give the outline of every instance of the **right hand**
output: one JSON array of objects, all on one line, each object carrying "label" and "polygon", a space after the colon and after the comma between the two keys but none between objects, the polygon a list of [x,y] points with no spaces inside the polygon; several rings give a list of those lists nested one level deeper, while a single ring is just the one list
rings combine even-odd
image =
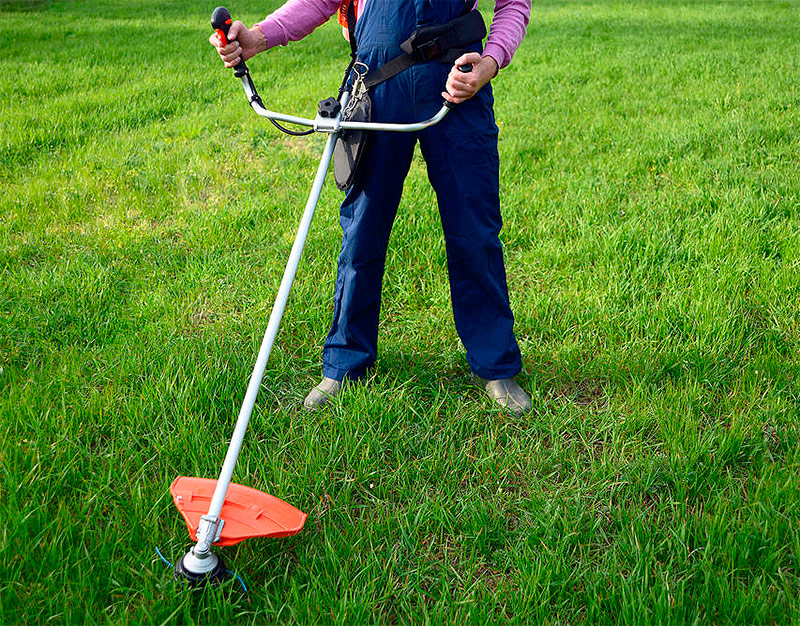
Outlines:
[{"label": "right hand", "polygon": [[231,25],[228,35],[228,44],[224,47],[215,32],[209,38],[209,43],[215,47],[226,67],[232,68],[242,59],[246,61],[258,53],[266,50],[266,40],[258,24],[249,29],[240,21],[236,21]]}]

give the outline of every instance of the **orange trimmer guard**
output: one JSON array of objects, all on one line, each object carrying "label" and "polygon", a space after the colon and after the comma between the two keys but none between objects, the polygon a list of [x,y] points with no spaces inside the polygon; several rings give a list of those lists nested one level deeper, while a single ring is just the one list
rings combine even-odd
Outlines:
[{"label": "orange trimmer guard", "polygon": [[[229,484],[219,518],[224,520],[219,539],[214,544],[220,546],[230,546],[252,537],[283,537],[293,535],[302,530],[307,515],[291,505],[269,494],[235,483]],[[208,511],[217,481],[213,479],[179,476],[171,485],[170,490],[175,504],[185,521],[192,540],[197,541],[196,532],[201,519]]]}]

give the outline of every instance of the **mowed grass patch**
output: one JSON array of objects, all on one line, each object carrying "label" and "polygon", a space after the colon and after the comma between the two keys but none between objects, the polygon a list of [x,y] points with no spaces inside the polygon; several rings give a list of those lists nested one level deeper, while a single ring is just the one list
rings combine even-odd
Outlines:
[{"label": "mowed grass patch", "polygon": [[[249,541],[221,552],[251,589],[246,595],[235,580],[196,595],[178,587],[154,547],[175,561],[190,543],[167,489],[178,474],[214,477],[219,470],[322,147],[323,138],[287,139],[250,112],[239,88],[207,45],[209,9],[190,3],[101,1],[0,3],[0,41],[11,53],[0,60],[0,426],[1,437],[0,622],[7,623],[422,623],[790,623],[798,620],[799,275],[798,2],[535,2],[528,35],[513,63],[494,82],[500,141],[507,273],[525,369],[519,379],[534,398],[534,411],[525,417],[504,416],[489,405],[468,370],[451,317],[443,238],[423,161],[415,158],[392,237],[384,286],[379,363],[365,384],[349,386],[331,409],[309,415],[298,407],[319,376],[320,351],[330,320],[339,232],[336,188],[326,186],[234,479],[269,492],[310,513],[305,530],[293,539]],[[331,22],[307,40],[252,60],[251,69],[269,108],[306,115],[337,88],[349,48]],[[228,7],[249,24],[279,5],[272,1]]]}]

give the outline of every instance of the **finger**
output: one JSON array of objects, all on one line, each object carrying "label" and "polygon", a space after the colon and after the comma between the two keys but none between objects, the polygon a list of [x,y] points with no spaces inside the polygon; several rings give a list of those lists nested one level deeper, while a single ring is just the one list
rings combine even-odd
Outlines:
[{"label": "finger", "polygon": [[453,91],[453,89],[473,91],[476,91],[477,82],[473,79],[465,79],[458,76],[452,76],[447,80],[448,91]]},{"label": "finger", "polygon": [[245,29],[243,22],[239,21],[235,21],[231,26],[228,33],[227,37],[229,42],[237,41],[239,34],[244,27]]},{"label": "finger", "polygon": [[220,48],[219,49],[221,55],[229,55],[240,51],[241,47],[239,43],[234,41]]},{"label": "finger", "polygon": [[463,54],[454,61],[454,69],[461,65],[475,64],[481,62],[481,57],[479,53],[473,52],[470,52]]},{"label": "finger", "polygon": [[470,98],[472,95],[471,93],[463,90],[450,90],[446,92],[450,97],[445,99],[457,103],[459,103]]},{"label": "finger", "polygon": [[222,56],[222,59],[225,64],[236,63],[241,58],[241,54],[239,53],[235,53],[237,54],[234,54]]},{"label": "finger", "polygon": [[456,93],[452,93],[451,95],[456,102],[462,102],[467,100],[471,98],[473,94],[465,92],[458,92]]},{"label": "finger", "polygon": [[475,63],[468,65],[469,71],[465,72],[458,68],[466,67],[463,65],[458,66],[454,64],[449,73],[448,78],[454,81],[464,84],[476,84],[480,73],[479,66]]},{"label": "finger", "polygon": [[457,98],[463,101],[472,97],[475,95],[476,91],[475,89],[469,86],[461,85],[448,85],[448,92],[455,98]]},{"label": "finger", "polygon": [[231,61],[238,58],[242,55],[242,50],[238,43],[235,42],[219,50],[220,55],[224,61]]},{"label": "finger", "polygon": [[235,55],[231,55],[223,58],[224,63],[226,67],[232,67],[238,64],[241,57],[240,53]]},{"label": "finger", "polygon": [[466,96],[471,97],[476,91],[476,82],[473,80],[468,80],[461,78],[464,74],[458,73],[459,75],[450,76],[446,84],[447,90],[452,94],[462,97]]}]

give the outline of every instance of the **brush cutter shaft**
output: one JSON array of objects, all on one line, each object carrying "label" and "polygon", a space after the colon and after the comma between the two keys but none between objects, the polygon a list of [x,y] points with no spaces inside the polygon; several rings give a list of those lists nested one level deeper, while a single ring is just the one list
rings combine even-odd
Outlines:
[{"label": "brush cutter shaft", "polygon": [[[260,385],[279,327],[299,264],[315,210],[332,157],[337,136],[331,133],[326,143],[285,270],[251,377],[240,412],[206,517],[218,520],[254,406]],[[214,534],[201,526],[198,530],[198,544],[194,551],[202,553],[209,550],[215,538]]]},{"label": "brush cutter shaft", "polygon": [[[222,567],[220,561],[211,551],[212,544],[220,538],[223,521],[220,516],[265,370],[282,318],[299,264],[312,220],[333,155],[335,145],[343,130],[376,130],[402,132],[414,132],[429,127],[443,119],[453,104],[448,102],[430,119],[416,123],[404,124],[342,121],[342,112],[351,94],[347,91],[340,93],[338,114],[332,118],[318,114],[314,120],[272,112],[264,108],[243,59],[235,69],[235,76],[240,78],[249,103],[256,113],[275,122],[279,121],[309,127],[316,131],[329,134],[291,251],[240,411],[211,500],[207,514],[202,516],[196,531],[197,542],[181,562],[186,568],[180,574],[185,577],[203,576]],[[225,43],[232,20],[228,11],[218,6],[212,17],[212,26],[216,29],[221,42]],[[277,125],[281,130],[298,135]]]},{"label": "brush cutter shaft", "polygon": [[[273,121],[278,121],[309,127],[316,131],[329,133],[328,137],[284,273],[236,424],[214,491],[207,514],[202,517],[197,529],[197,543],[191,551],[192,558],[202,560],[212,557],[211,546],[219,536],[222,522],[220,515],[256,400],[259,389],[289,296],[312,220],[333,155],[334,148],[341,132],[345,130],[373,130],[403,132],[415,132],[436,124],[445,117],[452,105],[447,101],[433,117],[420,122],[408,124],[342,121],[341,111],[346,105],[350,95],[346,90],[340,97],[340,112],[333,118],[325,118],[319,115],[314,120],[273,112],[264,107],[243,61],[236,75],[241,81],[249,103],[256,113]],[[231,20],[226,10],[218,8],[215,12],[214,25],[225,37]]]}]

